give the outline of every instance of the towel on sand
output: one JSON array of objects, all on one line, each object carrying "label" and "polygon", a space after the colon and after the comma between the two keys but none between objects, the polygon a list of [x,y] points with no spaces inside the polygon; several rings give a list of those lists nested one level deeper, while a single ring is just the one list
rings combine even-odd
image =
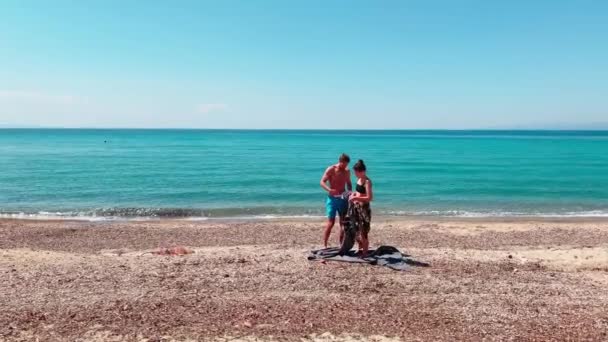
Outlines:
[{"label": "towel on sand", "polygon": [[337,261],[355,263],[361,263],[385,266],[395,270],[404,271],[408,270],[412,266],[420,266],[425,267],[430,266],[428,263],[420,262],[413,259],[408,255],[401,253],[397,248],[390,246],[381,246],[376,249],[368,251],[368,256],[363,259],[358,256],[356,251],[352,250],[340,256],[340,248],[336,247],[332,247],[318,250],[312,250],[308,257],[308,260],[318,260]]}]

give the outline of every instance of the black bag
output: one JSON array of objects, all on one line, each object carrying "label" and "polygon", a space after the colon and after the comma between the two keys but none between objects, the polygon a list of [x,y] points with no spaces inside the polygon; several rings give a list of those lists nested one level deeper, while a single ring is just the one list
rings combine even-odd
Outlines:
[{"label": "black bag", "polygon": [[348,204],[348,208],[345,216],[343,220],[344,238],[341,243],[338,255],[345,255],[351,250],[355,243],[357,233],[359,229],[356,218],[354,205],[349,201]]}]

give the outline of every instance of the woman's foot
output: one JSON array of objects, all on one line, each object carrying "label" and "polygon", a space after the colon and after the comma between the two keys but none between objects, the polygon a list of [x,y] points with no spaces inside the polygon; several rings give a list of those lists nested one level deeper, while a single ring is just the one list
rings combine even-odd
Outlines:
[{"label": "woman's foot", "polygon": [[358,257],[362,259],[366,258],[368,253],[367,252],[367,251],[360,249],[359,249],[356,254],[357,256]]}]

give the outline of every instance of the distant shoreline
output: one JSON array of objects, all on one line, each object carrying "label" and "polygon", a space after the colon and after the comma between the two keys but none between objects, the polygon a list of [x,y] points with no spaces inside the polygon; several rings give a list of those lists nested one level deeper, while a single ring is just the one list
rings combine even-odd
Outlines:
[{"label": "distant shoreline", "polygon": [[0,126],[0,130],[140,130],[163,131],[236,131],[245,132],[249,131],[254,132],[332,132],[608,132],[608,126],[601,126],[598,128],[503,128],[459,128],[455,129],[449,128],[428,128],[376,129],[355,129],[313,128],[258,128],[254,129],[244,128],[199,128],[177,127],[166,127],[161,128],[155,127],[38,127],[16,126]]}]

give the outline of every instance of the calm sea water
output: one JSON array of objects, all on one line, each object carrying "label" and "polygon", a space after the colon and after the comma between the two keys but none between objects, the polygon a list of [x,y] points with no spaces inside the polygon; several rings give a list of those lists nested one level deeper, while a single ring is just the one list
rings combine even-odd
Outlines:
[{"label": "calm sea water", "polygon": [[353,160],[364,159],[375,186],[375,214],[400,215],[490,216],[535,215],[578,216],[608,216],[608,132],[558,131],[223,131],[201,130],[0,130],[0,215],[6,217],[71,216],[90,218],[143,217],[205,217],[322,215],[325,195],[317,184],[325,168],[335,162],[341,152],[349,153]]}]

